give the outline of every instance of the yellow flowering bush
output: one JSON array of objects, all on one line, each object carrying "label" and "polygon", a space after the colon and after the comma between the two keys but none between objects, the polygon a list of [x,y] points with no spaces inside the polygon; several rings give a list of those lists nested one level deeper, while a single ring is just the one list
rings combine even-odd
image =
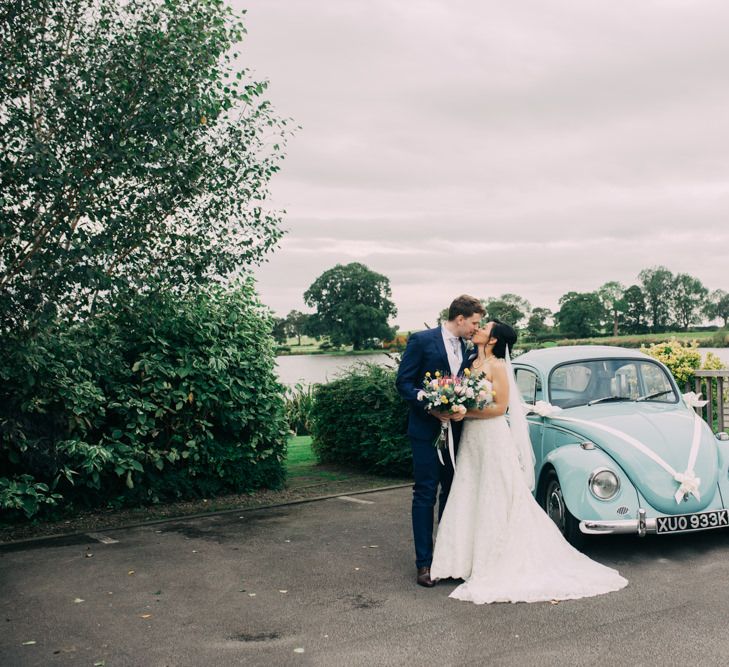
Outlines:
[{"label": "yellow flowering bush", "polygon": [[683,344],[675,338],[667,342],[652,344],[648,347],[642,346],[642,351],[666,365],[673,375],[680,387],[684,387],[688,381],[692,379],[695,371],[701,367],[701,354],[698,350],[698,341],[693,341]]},{"label": "yellow flowering bush", "polygon": [[705,357],[703,363],[701,367],[702,370],[721,370],[725,368],[724,364],[720,358],[712,352],[708,352]]},{"label": "yellow flowering bush", "polygon": [[648,347],[642,346],[642,351],[665,364],[671,372],[679,385],[683,387],[692,379],[696,370],[718,370],[723,369],[724,365],[720,358],[711,352],[707,353],[702,364],[702,357],[698,347],[698,341],[694,340],[683,344],[675,338],[667,342],[652,344]]}]

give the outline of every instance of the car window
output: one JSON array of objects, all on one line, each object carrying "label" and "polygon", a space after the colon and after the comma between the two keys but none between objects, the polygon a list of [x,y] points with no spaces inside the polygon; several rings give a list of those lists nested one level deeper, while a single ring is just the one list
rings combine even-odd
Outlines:
[{"label": "car window", "polygon": [[541,382],[537,374],[527,369],[519,368],[515,372],[517,386],[522,397],[525,402],[533,405],[536,401],[543,400]]},{"label": "car window", "polygon": [[623,359],[615,358],[581,361],[562,365],[553,370],[549,378],[549,399],[551,403],[560,407],[573,407],[590,403],[625,401],[643,401],[676,402],[678,398],[666,370],[656,363],[635,359]]},{"label": "car window", "polygon": [[591,368],[587,365],[575,364],[562,366],[557,368],[552,374],[550,385],[552,389],[558,389],[571,392],[583,392],[586,388],[589,382],[592,372]]},{"label": "car window", "polygon": [[645,387],[643,395],[653,396],[653,400],[671,401],[675,400],[673,394],[673,389],[665,374],[660,367],[651,363],[641,363],[641,372]]}]

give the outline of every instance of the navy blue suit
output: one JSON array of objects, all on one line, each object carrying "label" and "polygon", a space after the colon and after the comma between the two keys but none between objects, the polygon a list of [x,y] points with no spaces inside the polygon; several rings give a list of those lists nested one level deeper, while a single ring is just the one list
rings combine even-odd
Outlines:
[{"label": "navy blue suit", "polygon": [[[412,507],[412,521],[416,555],[416,567],[430,566],[433,552],[433,513],[440,484],[439,507],[439,519],[444,509],[453,477],[453,468],[448,456],[444,456],[445,466],[438,459],[436,449],[433,444],[440,431],[440,421],[427,412],[423,403],[417,400],[417,393],[421,389],[426,372],[450,374],[450,367],[440,327],[415,333],[410,336],[398,370],[396,385],[399,393],[409,405],[408,435],[412,446],[414,481]],[[470,358],[466,353],[465,344],[461,341],[463,362],[459,374],[470,364],[471,358],[476,356],[474,350]],[[454,441],[456,448],[460,437],[462,422],[452,422]]]}]

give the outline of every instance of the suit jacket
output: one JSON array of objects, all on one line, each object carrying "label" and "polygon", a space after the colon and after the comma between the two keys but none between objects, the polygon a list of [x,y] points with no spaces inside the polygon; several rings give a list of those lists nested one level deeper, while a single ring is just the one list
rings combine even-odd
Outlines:
[{"label": "suit jacket", "polygon": [[[420,439],[435,439],[440,429],[440,421],[427,412],[424,403],[417,400],[417,394],[422,387],[426,372],[433,374],[438,371],[444,374],[450,374],[450,367],[440,327],[411,334],[400,364],[396,381],[397,390],[409,406],[408,435]],[[461,341],[463,361],[458,373],[462,373],[476,355],[476,350],[472,351],[471,355],[467,355],[465,343]],[[462,423],[453,421],[454,437],[459,438]]]}]

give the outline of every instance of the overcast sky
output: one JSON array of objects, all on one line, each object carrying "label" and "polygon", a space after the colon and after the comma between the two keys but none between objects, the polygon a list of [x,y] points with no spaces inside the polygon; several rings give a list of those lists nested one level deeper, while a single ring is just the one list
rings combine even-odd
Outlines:
[{"label": "overcast sky", "polygon": [[437,312],[462,292],[485,298],[513,291],[536,305],[556,309],[559,296],[570,290],[589,291],[612,279],[631,285],[641,269],[659,264],[699,277],[709,289],[729,289],[729,2],[693,0],[543,0],[504,2],[485,0],[233,0],[234,7],[248,9],[243,58],[256,77],[270,80],[269,96],[279,112],[303,126],[290,143],[287,158],[271,186],[275,205],[286,210],[286,239],[257,274],[262,300],[280,315],[304,307],[302,294],[319,274],[338,263],[360,262],[390,278],[400,328],[409,329],[435,323]]}]

